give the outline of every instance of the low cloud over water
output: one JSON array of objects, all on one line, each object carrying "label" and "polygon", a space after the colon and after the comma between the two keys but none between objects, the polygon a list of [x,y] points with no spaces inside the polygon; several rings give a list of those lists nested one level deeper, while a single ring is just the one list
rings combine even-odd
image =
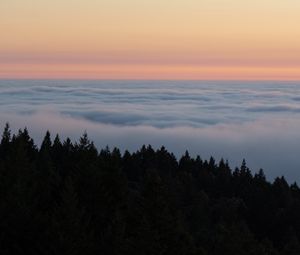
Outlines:
[{"label": "low cloud over water", "polygon": [[151,144],[155,147],[165,146],[179,156],[187,149],[194,155],[198,154],[205,159],[212,155],[218,160],[222,157],[229,160],[232,167],[239,165],[245,157],[249,165],[255,171],[262,167],[270,179],[278,175],[285,175],[289,181],[295,180],[300,182],[300,98],[300,83],[286,82],[244,82],[148,81],[0,81],[0,123],[3,128],[6,121],[10,122],[13,130],[27,126],[38,144],[48,128],[53,134],[59,132],[64,139],[67,135],[76,140],[86,130],[99,148],[108,145],[112,147],[117,146],[123,149],[135,150],[143,144]]}]

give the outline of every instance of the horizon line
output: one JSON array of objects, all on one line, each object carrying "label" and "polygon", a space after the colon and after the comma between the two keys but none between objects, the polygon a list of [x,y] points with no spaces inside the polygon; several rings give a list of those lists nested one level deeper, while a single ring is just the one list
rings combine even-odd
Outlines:
[{"label": "horizon line", "polygon": [[161,79],[153,78],[147,79],[133,78],[127,79],[129,78],[111,78],[107,79],[99,78],[67,78],[69,77],[63,78],[11,78],[1,78],[0,76],[0,81],[53,81],[200,81],[215,82],[219,81],[244,82],[293,82],[300,82],[300,79],[225,79],[185,79],[187,78],[181,79],[169,79],[159,78]]}]

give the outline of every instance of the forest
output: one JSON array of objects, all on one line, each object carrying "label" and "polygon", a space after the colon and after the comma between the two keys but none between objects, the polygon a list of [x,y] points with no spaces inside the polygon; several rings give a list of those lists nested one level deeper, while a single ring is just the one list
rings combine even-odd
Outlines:
[{"label": "forest", "polygon": [[187,151],[180,159],[163,147],[156,150],[149,145],[143,146],[136,152],[121,152],[118,148],[98,150],[85,132],[78,141],[73,142],[68,138],[63,141],[57,135],[52,137],[48,131],[40,146],[36,145],[25,127],[13,135],[7,123],[2,134],[0,148],[0,254],[26,254],[53,255],[57,254],[148,255],[300,255],[300,189],[296,183],[290,184],[282,177],[277,177],[273,182],[268,181],[262,169],[255,173],[249,169],[242,158],[240,168],[231,169],[227,161],[222,159],[217,163],[214,158],[203,160],[200,156],[191,157]]}]

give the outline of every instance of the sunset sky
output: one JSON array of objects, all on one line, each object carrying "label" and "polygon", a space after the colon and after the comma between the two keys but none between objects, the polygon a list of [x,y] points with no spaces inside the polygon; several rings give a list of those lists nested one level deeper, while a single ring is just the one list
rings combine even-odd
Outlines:
[{"label": "sunset sky", "polygon": [[300,1],[292,0],[125,0],[0,0],[0,78],[4,79],[8,78],[19,79],[26,78],[107,79],[207,79],[218,80],[222,79],[257,80],[300,80]]}]

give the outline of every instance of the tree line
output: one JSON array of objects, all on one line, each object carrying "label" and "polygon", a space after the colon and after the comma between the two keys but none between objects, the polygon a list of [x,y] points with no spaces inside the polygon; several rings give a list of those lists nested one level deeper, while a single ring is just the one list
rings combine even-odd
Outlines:
[{"label": "tree line", "polygon": [[62,142],[57,134],[53,139],[48,131],[41,145],[37,147],[26,128],[13,135],[7,123],[3,132],[0,145],[0,254],[71,254],[178,255],[285,255],[300,254],[300,190],[296,183],[289,185],[284,177],[278,177],[272,182],[267,181],[262,169],[254,174],[247,166],[244,159],[239,168],[231,169],[228,163],[222,159],[217,163],[213,157],[205,161],[199,156],[192,158],[187,151],[179,160],[163,147],[157,150],[148,145],[131,154],[128,150],[122,153],[116,148],[111,150],[107,147],[98,151],[85,132],[76,143],[68,138]]}]

